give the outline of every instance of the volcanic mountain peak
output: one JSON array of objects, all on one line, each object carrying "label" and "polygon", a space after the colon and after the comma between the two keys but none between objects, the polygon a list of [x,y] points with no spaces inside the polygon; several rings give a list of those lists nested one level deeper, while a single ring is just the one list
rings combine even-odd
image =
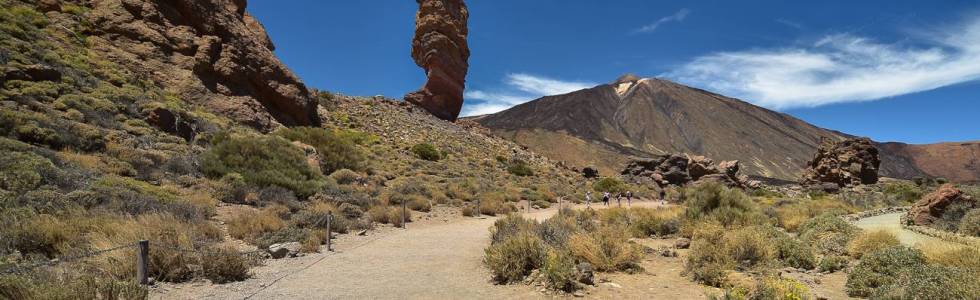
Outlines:
[{"label": "volcanic mountain peak", "polygon": [[[804,163],[812,157],[822,137],[840,140],[853,136],[818,127],[786,114],[773,111],[736,99],[659,78],[641,78],[627,73],[611,83],[560,95],[548,96],[516,106],[504,111],[474,119],[497,134],[512,139],[540,153],[576,166],[597,166],[602,173],[613,174],[619,171],[630,157],[644,157],[667,153],[690,153],[725,160],[741,160],[748,174],[792,180],[798,179]],[[930,161],[922,153],[937,153],[899,145],[885,146],[876,144],[882,151],[882,176],[905,178],[920,176],[956,178],[964,181],[977,180],[978,175],[966,176],[960,173],[976,173],[971,164],[978,160],[968,147],[955,147],[959,156],[965,157],[949,168],[929,168],[923,165]],[[956,175],[944,170],[964,170]]]}]

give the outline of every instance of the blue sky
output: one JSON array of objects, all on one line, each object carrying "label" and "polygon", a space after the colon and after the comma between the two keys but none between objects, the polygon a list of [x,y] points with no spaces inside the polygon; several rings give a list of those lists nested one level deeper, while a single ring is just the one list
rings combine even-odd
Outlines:
[{"label": "blue sky", "polygon": [[[548,94],[562,93],[608,82],[627,72],[646,77],[661,77],[730,96],[793,115],[819,126],[879,140],[915,143],[980,140],[980,2],[968,1],[710,1],[477,0],[468,2],[471,56],[463,114],[489,113]],[[276,54],[311,87],[355,95],[385,95],[397,99],[424,83],[424,72],[410,59],[410,44],[414,29],[415,1],[322,1],[288,1],[252,0],[247,9],[263,23],[277,47]]]}]

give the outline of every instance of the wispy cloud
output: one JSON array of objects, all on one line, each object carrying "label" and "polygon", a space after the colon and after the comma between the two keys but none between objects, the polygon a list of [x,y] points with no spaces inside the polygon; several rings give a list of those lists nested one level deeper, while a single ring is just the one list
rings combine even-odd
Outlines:
[{"label": "wispy cloud", "polygon": [[634,34],[641,33],[648,33],[656,31],[658,27],[659,27],[666,23],[675,22],[681,22],[689,15],[691,11],[686,8],[680,10],[669,16],[663,17],[656,21],[650,24],[638,28],[633,31]]},{"label": "wispy cloud", "polygon": [[916,39],[895,43],[884,43],[870,38],[847,34],[828,35],[808,46],[715,53],[696,58],[664,76],[683,82],[707,88],[774,109],[810,107],[843,102],[867,101],[923,91],[974,80],[980,79],[980,15],[960,25],[935,30]]},{"label": "wispy cloud", "polygon": [[514,73],[506,75],[503,81],[504,86],[497,91],[469,90],[463,94],[466,101],[462,112],[462,116],[471,116],[494,113],[507,109],[511,107],[543,96],[561,94],[592,87],[598,84],[581,81],[566,81],[523,73]]},{"label": "wispy cloud", "polygon": [[774,21],[781,24],[800,30],[804,27],[801,23],[782,18],[778,18],[774,20]]}]

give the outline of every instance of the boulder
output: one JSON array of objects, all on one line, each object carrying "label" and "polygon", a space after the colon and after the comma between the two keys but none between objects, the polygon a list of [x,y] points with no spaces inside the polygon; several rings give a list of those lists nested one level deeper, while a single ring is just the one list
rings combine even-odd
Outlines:
[{"label": "boulder", "polygon": [[4,79],[1,81],[12,80],[35,81],[60,81],[62,75],[60,71],[49,66],[37,64],[32,65],[9,67],[3,70],[3,74],[0,74],[0,79]]},{"label": "boulder", "polygon": [[585,262],[583,262],[576,265],[576,280],[583,284],[590,285],[594,285],[594,270],[592,264]]},{"label": "boulder", "polygon": [[634,159],[628,162],[625,168],[621,171],[621,175],[629,182],[639,184],[644,184],[652,181],[658,185],[674,185],[679,186],[694,182],[706,182],[710,181],[719,182],[728,186],[737,187],[745,187],[749,181],[747,177],[739,174],[739,164],[738,160],[723,161],[715,166],[712,159],[702,156],[693,156],[678,154],[664,154],[652,158],[640,159]]},{"label": "boulder", "polygon": [[315,126],[320,124],[317,112],[317,102],[306,87],[272,52],[273,46],[263,27],[246,10],[247,0],[124,0],[120,1],[85,1],[81,3],[91,9],[84,16],[91,25],[86,33],[89,48],[125,68],[134,72],[131,76],[157,84],[183,101],[201,106],[211,111],[266,132],[282,126]]},{"label": "boulder", "polygon": [[468,28],[467,30],[468,10],[463,0],[416,0],[419,5],[416,21],[415,35],[412,44],[412,56],[418,66],[422,67],[426,72],[427,80],[421,89],[406,95],[405,100],[421,107],[438,118],[455,122],[463,105],[463,93],[468,65],[469,51],[467,42]]},{"label": "boulder", "polygon": [[690,239],[686,238],[678,238],[675,242],[674,246],[678,249],[685,249],[689,248],[691,241]]},{"label": "boulder", "polygon": [[194,123],[191,117],[181,114],[175,113],[167,109],[159,107],[149,111],[145,119],[147,123],[163,131],[183,138],[187,141],[193,140],[197,133],[194,127]]},{"label": "boulder", "polygon": [[317,151],[315,147],[298,141],[293,141],[292,144],[298,148],[303,150],[307,160],[307,164],[314,170],[319,173],[321,170],[320,166],[321,158]]},{"label": "boulder", "polygon": [[932,224],[935,220],[940,219],[948,206],[959,203],[972,207],[978,207],[977,200],[971,197],[960,190],[955,188],[952,184],[944,184],[934,191],[924,196],[911,207],[908,213],[909,220],[916,225],[922,226]]},{"label": "boulder", "polygon": [[598,170],[594,167],[590,166],[582,169],[582,173],[585,178],[596,178],[600,175],[599,174]]},{"label": "boulder", "polygon": [[880,162],[878,155],[878,150],[869,138],[857,138],[836,142],[830,139],[823,138],[813,159],[808,162],[802,176],[801,183],[805,185],[819,185],[823,183],[834,183],[840,187],[863,184],[872,184],[878,182],[878,173]]},{"label": "boulder", "polygon": [[286,243],[279,243],[270,245],[267,250],[272,259],[278,259],[288,257],[296,257],[302,245],[298,242],[288,242]]}]

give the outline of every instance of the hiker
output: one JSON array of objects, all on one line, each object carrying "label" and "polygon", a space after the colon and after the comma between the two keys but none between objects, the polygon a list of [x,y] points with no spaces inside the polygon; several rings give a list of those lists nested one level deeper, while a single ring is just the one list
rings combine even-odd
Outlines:
[{"label": "hiker", "polygon": [[661,187],[659,192],[659,196],[660,200],[662,206],[665,205],[666,191],[665,192],[666,187]]},{"label": "hiker", "polygon": [[609,206],[610,194],[609,192],[604,192],[603,195],[603,200],[604,206]]},{"label": "hiker", "polygon": [[631,207],[631,201],[633,194],[632,195],[631,191],[627,191],[626,194],[627,201],[628,203],[628,207]]},{"label": "hiker", "polygon": [[621,192],[619,192],[616,197],[617,199],[617,206],[620,207],[621,207],[621,200],[623,196],[623,193]]},{"label": "hiker", "polygon": [[585,196],[587,204],[587,207],[590,207],[591,201],[591,191],[587,191]]}]

